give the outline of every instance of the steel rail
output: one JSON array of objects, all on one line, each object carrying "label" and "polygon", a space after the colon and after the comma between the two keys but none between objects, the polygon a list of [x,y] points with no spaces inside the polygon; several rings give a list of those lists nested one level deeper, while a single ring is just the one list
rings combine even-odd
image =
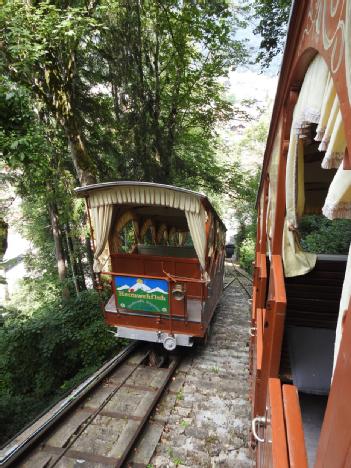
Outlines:
[{"label": "steel rail", "polygon": [[[50,461],[46,464],[47,468],[53,468],[66,456],[75,458],[76,457],[98,463],[98,462],[112,464],[116,468],[122,467],[132,452],[133,448],[145,426],[149,420],[151,414],[165,390],[173,374],[179,363],[180,359],[179,355],[173,356],[170,361],[169,367],[162,369],[164,373],[162,381],[157,387],[151,386],[144,386],[138,387],[142,390],[155,392],[153,398],[149,403],[146,410],[142,416],[126,415],[122,413],[105,411],[103,410],[120,389],[124,387],[137,388],[136,384],[128,385],[128,381],[150,352],[150,347],[141,358],[140,362],[130,374],[126,375],[111,393],[98,407],[94,409],[91,415],[88,419],[74,435],[74,436],[65,447],[57,447],[47,446],[48,451],[57,456],[54,460]],[[75,443],[82,434],[98,415],[102,415],[139,421],[122,451],[118,456],[111,457],[103,455],[87,453],[73,448]]]},{"label": "steel rail", "polygon": [[95,373],[75,389],[63,400],[54,405],[50,411],[54,410],[52,415],[47,418],[47,413],[37,420],[43,419],[36,429],[21,441],[17,441],[25,432],[30,431],[30,426],[23,431],[9,442],[4,448],[0,450],[0,467],[7,467],[12,463],[40,437],[60,419],[90,391],[104,379],[113,369],[124,361],[135,349],[138,345],[138,342],[132,342],[117,355],[105,364]]},{"label": "steel rail", "polygon": [[238,282],[242,288],[246,293],[251,300],[252,296],[248,290],[239,278],[238,275],[239,274],[252,283],[252,279],[242,273],[241,271],[234,267],[235,275],[233,279],[223,287],[223,293],[234,281],[238,281]]},{"label": "steel rail", "polygon": [[121,468],[127,459],[128,456],[132,450],[140,434],[144,428],[149,419],[152,412],[157,404],[172,376],[180,361],[180,357],[181,356],[177,355],[172,358],[172,361],[167,369],[165,369],[165,376],[164,380],[158,389],[147,411],[140,422],[132,438],[125,449],[122,456],[119,459],[116,465],[116,468]]},{"label": "steel rail", "polygon": [[[126,382],[130,379],[131,375],[138,369],[140,364],[138,364],[131,372],[131,373],[125,376],[123,380],[119,383],[105,400],[94,410],[92,414],[88,419],[75,434],[73,438],[69,442],[61,451],[58,457],[53,462],[48,464],[47,467],[51,468],[57,465],[57,464],[65,455],[71,448],[74,443],[78,440],[81,435],[86,429],[103,410],[109,402]],[[143,354],[141,361],[142,361],[149,355],[149,350]]]}]

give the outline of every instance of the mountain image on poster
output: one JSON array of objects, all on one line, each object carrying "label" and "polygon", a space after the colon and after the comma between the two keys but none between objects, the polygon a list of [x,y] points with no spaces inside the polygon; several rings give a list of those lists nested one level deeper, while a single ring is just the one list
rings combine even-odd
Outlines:
[{"label": "mountain image on poster", "polygon": [[122,309],[169,314],[169,288],[167,280],[140,278],[121,276],[115,276],[115,284],[117,300],[117,307]]}]

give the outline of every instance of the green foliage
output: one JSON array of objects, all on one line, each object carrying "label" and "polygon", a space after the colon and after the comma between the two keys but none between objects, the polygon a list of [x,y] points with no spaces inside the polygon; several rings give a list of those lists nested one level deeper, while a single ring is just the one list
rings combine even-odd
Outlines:
[{"label": "green foliage", "polygon": [[340,254],[347,255],[348,253],[351,240],[351,220],[343,219],[330,220],[321,215],[306,215],[301,220],[299,224],[299,230],[301,238],[301,246],[307,251],[322,254]]},{"label": "green foliage", "polygon": [[[171,0],[164,2],[151,1],[147,4],[131,2],[122,3],[111,0],[105,20],[109,27],[101,34],[103,51],[106,58],[106,65],[112,85],[115,112],[121,137],[117,139],[126,163],[119,169],[137,178],[167,183],[176,183],[181,180],[181,184],[195,188],[204,180],[209,181],[207,166],[213,162],[213,148],[210,143],[214,136],[214,123],[228,117],[231,109],[222,97],[222,88],[218,81],[218,77],[225,75],[229,69],[241,62],[246,55],[243,43],[234,39],[233,29],[240,23],[238,12],[240,8],[233,9],[224,0],[215,4],[204,2],[182,2]],[[193,162],[198,160],[200,166],[196,169]],[[117,42],[121,47],[115,48]]]},{"label": "green foliage", "polygon": [[[235,209],[235,217],[238,223],[237,233],[235,237],[236,250],[238,253],[238,259],[241,266],[249,272],[253,272],[251,263],[254,258],[254,248],[256,237],[256,222],[257,218],[256,205],[256,201],[258,186],[260,178],[260,170],[257,160],[257,156],[263,153],[268,127],[268,120],[265,113],[259,121],[254,123],[248,127],[244,134],[235,147],[236,159],[228,169],[227,193],[229,193],[230,204]],[[249,157],[253,157],[255,162],[251,163],[251,168],[248,164]]]},{"label": "green foliage", "polygon": [[251,273],[252,273],[253,269],[252,262],[254,261],[255,257],[255,244],[256,244],[255,240],[251,237],[246,237],[241,243],[239,250],[239,254],[240,264],[242,268]]},{"label": "green foliage", "polygon": [[258,20],[258,24],[254,31],[254,33],[261,35],[262,39],[260,45],[260,50],[255,61],[261,64],[263,68],[267,68],[275,56],[282,52],[285,42],[287,26],[292,0],[255,0],[253,3],[253,16],[255,20]]},{"label": "green foliage", "polygon": [[29,317],[23,314],[12,314],[0,330],[0,369],[2,377],[0,384],[0,422],[2,442],[49,404],[56,400],[80,381],[99,367],[120,345],[108,331],[101,314],[98,296],[93,292],[83,292],[78,297],[65,302],[57,300],[40,307]]},{"label": "green foliage", "polygon": [[[98,313],[94,293],[81,293],[89,277],[89,251],[85,250],[87,229],[83,203],[74,199],[73,188],[80,183],[89,183],[93,180],[130,179],[170,183],[215,194],[219,201],[223,190],[234,186],[234,175],[227,184],[226,168],[218,163],[216,125],[231,118],[232,106],[223,98],[223,89],[219,79],[244,60],[247,54],[244,41],[235,39],[235,30],[243,26],[242,13],[245,9],[224,0],[213,2],[185,2],[174,0],[141,2],[110,0],[88,2],[77,0],[71,2],[7,0],[0,10],[0,158],[13,178],[13,186],[22,200],[23,216],[17,229],[32,243],[33,249],[26,259],[28,277],[22,282],[21,289],[11,300],[19,309],[11,313],[0,333],[0,365],[3,376],[0,386],[3,439],[101,363],[115,346]],[[244,185],[251,180],[248,174],[242,175],[238,167],[239,186],[244,202],[240,207],[243,218],[252,190]],[[62,292],[75,290],[78,296],[63,303],[60,299]],[[250,225],[246,218],[241,225]]]}]

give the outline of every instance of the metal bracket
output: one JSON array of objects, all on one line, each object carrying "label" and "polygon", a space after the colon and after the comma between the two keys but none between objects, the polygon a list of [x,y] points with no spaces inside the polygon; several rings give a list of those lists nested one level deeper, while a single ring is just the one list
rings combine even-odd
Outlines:
[{"label": "metal bracket", "polygon": [[251,326],[250,331],[249,333],[251,337],[255,337],[256,335],[257,327],[252,327]]},{"label": "metal bracket", "polygon": [[258,425],[258,427],[262,425],[263,426],[265,427],[267,422],[265,416],[257,416],[259,417],[255,417],[252,421],[252,432],[254,437],[257,441],[262,443],[265,442],[265,439],[258,436],[256,428]]}]

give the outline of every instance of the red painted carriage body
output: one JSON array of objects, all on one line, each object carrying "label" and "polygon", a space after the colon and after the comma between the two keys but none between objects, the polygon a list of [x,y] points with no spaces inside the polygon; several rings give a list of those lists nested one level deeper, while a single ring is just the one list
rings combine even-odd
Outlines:
[{"label": "red painted carriage body", "polygon": [[[310,330],[335,329],[340,293],[345,272],[346,259],[334,257],[318,257],[315,268],[309,273],[291,278],[287,278],[283,263],[283,234],[286,212],[286,188],[287,158],[291,135],[293,113],[306,72],[313,59],[319,54],[326,63],[338,97],[345,131],[346,149],[342,163],[344,170],[351,170],[351,0],[331,2],[319,0],[294,1],[292,9],[287,39],[264,159],[258,202],[258,227],[254,279],[252,314],[251,358],[250,365],[252,388],[253,445],[255,449],[256,462],[258,467],[306,467],[309,463],[311,442],[304,416],[305,409],[300,407],[304,396],[287,376],[286,369],[288,351],[286,343],[290,327],[297,329],[301,327]],[[315,434],[314,467],[336,468],[351,466],[351,406],[348,401],[351,385],[351,303],[345,316],[339,353],[330,388],[319,434]],[[276,180],[272,181],[270,170],[273,150],[279,153]],[[274,201],[269,199],[273,182],[276,183]]]},{"label": "red painted carriage body", "polygon": [[[127,182],[106,183],[77,189],[78,194],[85,197],[90,211],[99,209],[99,202],[92,207],[94,195],[103,192],[107,193],[104,203],[109,204],[113,210],[107,243],[109,250],[109,256],[99,274],[109,277],[113,294],[104,308],[105,321],[117,330],[117,336],[164,343],[171,348],[175,345],[192,346],[194,337],[204,338],[223,288],[225,227],[205,195],[175,187],[149,183]],[[129,299],[135,296],[135,291],[125,286],[118,287],[116,281],[122,284],[125,278],[125,283],[148,284],[158,281],[164,285],[167,302],[162,310],[153,310],[154,302],[147,290],[136,306],[137,300],[129,305],[123,304],[121,292],[123,288]],[[128,252],[122,252],[121,231],[128,222],[132,222],[135,236],[133,248]],[[93,212],[93,228],[96,232],[98,213]],[[148,245],[143,243],[149,229],[152,238]],[[190,246],[182,245],[187,235]],[[132,199],[128,190],[133,192]],[[178,196],[182,199],[174,201]]]}]

